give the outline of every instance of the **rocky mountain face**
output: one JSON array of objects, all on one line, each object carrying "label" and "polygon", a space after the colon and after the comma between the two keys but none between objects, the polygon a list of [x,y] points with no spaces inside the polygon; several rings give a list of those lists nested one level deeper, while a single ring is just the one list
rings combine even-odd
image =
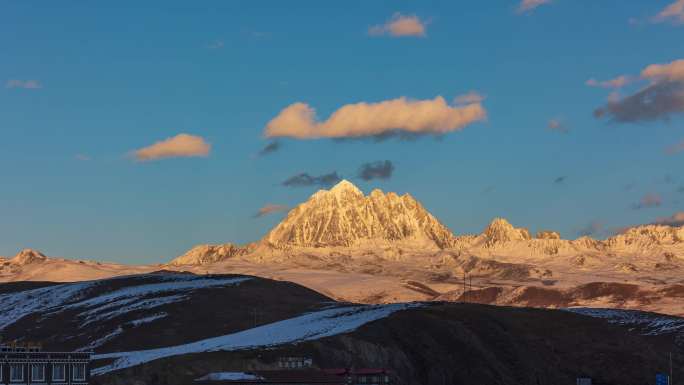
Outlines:
[{"label": "rocky mountain face", "polygon": [[29,249],[23,249],[14,257],[10,261],[12,264],[21,266],[30,264],[34,263],[38,263],[46,261],[49,258],[37,250]]},{"label": "rocky mountain face", "polygon": [[230,258],[247,254],[252,251],[254,247],[252,244],[244,246],[239,246],[231,243],[227,243],[222,245],[197,245],[181,256],[175,259],[170,263],[173,265],[190,265],[197,264],[201,265],[215,263]]},{"label": "rocky mountain face", "polygon": [[266,235],[262,241],[276,248],[289,247],[322,247],[355,246],[367,241],[377,240],[387,242],[408,241],[435,248],[447,248],[453,243],[453,234],[409,194],[400,196],[391,192],[386,194],[376,188],[367,197],[350,182],[344,180],[329,190],[321,190],[314,194],[309,200],[290,211],[285,219]]}]

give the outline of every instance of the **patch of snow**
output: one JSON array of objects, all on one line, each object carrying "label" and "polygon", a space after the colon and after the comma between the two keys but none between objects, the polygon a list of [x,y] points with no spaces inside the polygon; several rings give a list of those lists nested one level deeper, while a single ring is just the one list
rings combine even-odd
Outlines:
[{"label": "patch of snow", "polygon": [[49,309],[61,306],[65,303],[75,300],[85,289],[94,285],[94,282],[63,284],[11,293],[0,294],[0,309],[3,309],[0,315],[0,330],[28,315],[35,313],[42,313]]},{"label": "patch of snow", "polygon": [[121,334],[124,330],[119,326],[113,331],[109,333],[98,339],[91,342],[87,345],[81,348],[77,349],[77,351],[92,351],[93,349],[102,345],[106,342]]},{"label": "patch of snow", "polygon": [[130,312],[138,310],[147,310],[168,304],[182,301],[188,297],[184,295],[170,295],[172,296],[167,296],[155,298],[142,299],[138,300],[137,297],[130,305],[119,307],[114,310],[100,314],[96,316],[91,316],[80,326],[86,326],[93,323],[105,321]]},{"label": "patch of snow", "polygon": [[633,310],[576,307],[563,309],[567,311],[592,317],[604,319],[611,323],[620,325],[640,327],[644,330],[644,335],[658,335],[684,331],[684,318],[649,313]]},{"label": "patch of snow", "polygon": [[[239,277],[210,279],[199,276],[161,273],[137,276],[134,278],[153,278],[163,280],[159,283],[128,286],[105,294],[85,299],[88,289],[106,284],[112,280],[89,281],[85,282],[63,284],[11,293],[0,294],[0,306],[3,310],[0,314],[0,330],[28,315],[35,314],[57,313],[69,309],[88,308],[78,315],[86,319],[84,326],[92,322],[109,319],[134,310],[148,309],[185,299],[187,295],[177,295],[159,296],[165,293],[180,293],[210,287],[237,285],[252,278],[246,277]],[[125,277],[118,277],[114,280],[122,279]],[[145,299],[146,295],[153,298]],[[103,312],[112,308],[116,309]]]},{"label": "patch of snow", "polygon": [[261,376],[252,373],[236,372],[217,372],[215,373],[211,373],[204,376],[195,380],[196,381],[227,381],[248,380],[252,381],[265,379]]},{"label": "patch of snow", "polygon": [[127,324],[129,324],[137,327],[143,324],[149,323],[159,319],[167,317],[169,315],[165,312],[161,312],[147,317],[127,322]]},{"label": "patch of snow", "polygon": [[112,363],[97,368],[92,371],[92,375],[100,375],[113,371],[138,365],[155,360],[168,357],[193,353],[220,351],[231,351],[273,346],[318,339],[339,334],[350,332],[367,323],[387,317],[397,311],[417,307],[423,305],[416,303],[402,304],[376,305],[370,306],[348,306],[331,309],[322,310],[231,334],[206,339],[186,344],[149,350],[101,354],[92,356],[92,360],[109,359],[115,359]]}]

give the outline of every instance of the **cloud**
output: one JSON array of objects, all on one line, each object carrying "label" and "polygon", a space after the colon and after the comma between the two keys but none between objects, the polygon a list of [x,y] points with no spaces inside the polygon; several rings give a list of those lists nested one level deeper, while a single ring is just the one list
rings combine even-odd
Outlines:
[{"label": "cloud", "polygon": [[207,50],[208,49],[220,49],[224,47],[224,42],[221,40],[216,40],[212,42],[206,45]]},{"label": "cloud", "polygon": [[684,226],[684,211],[680,211],[673,214],[672,216],[668,217],[661,217],[656,219],[654,223],[655,224],[674,226]]},{"label": "cloud", "polygon": [[670,81],[675,82],[680,81],[684,81],[684,59],[679,59],[666,64],[652,64],[643,69],[641,73],[642,78],[650,79],[655,82],[662,81]]},{"label": "cloud", "polygon": [[91,160],[91,157],[89,155],[83,154],[76,154],[75,157],[76,160],[83,161],[87,161]]},{"label": "cloud", "polygon": [[583,227],[578,231],[578,235],[581,236],[594,236],[604,231],[604,226],[601,222],[597,221],[593,221]]},{"label": "cloud", "polygon": [[331,173],[318,176],[312,176],[307,173],[301,173],[291,177],[284,181],[281,185],[288,187],[303,187],[317,185],[326,187],[334,184],[338,182],[342,179],[335,170]]},{"label": "cloud", "polygon": [[148,161],[166,158],[179,157],[207,157],[212,146],[201,137],[182,133],[175,136],[155,143],[147,147],[139,149],[134,152],[135,158],[139,161]]},{"label": "cloud", "polygon": [[547,125],[548,130],[563,133],[565,134],[569,132],[569,129],[558,119],[550,119]]},{"label": "cloud", "polygon": [[680,24],[684,23],[684,0],[677,0],[666,7],[660,12],[655,16],[652,19],[653,22],[664,22],[668,21],[672,22],[676,24]]},{"label": "cloud", "polygon": [[599,81],[593,78],[591,78],[584,83],[588,86],[594,87],[611,88],[620,88],[628,84],[632,80],[628,76],[622,75],[612,79],[603,81]]},{"label": "cloud", "polygon": [[684,141],[682,141],[666,148],[665,153],[669,155],[673,155],[678,153],[684,151]]},{"label": "cloud", "polygon": [[392,162],[388,160],[380,161],[365,163],[359,168],[358,176],[365,181],[369,181],[375,179],[387,179],[391,178],[394,170],[394,166]]},{"label": "cloud", "polygon": [[486,111],[480,103],[474,103],[463,106],[449,106],[443,97],[438,96],[431,100],[410,100],[404,97],[375,103],[358,103],[345,105],[336,110],[326,121],[318,121],[313,108],[304,103],[295,103],[285,108],[267,124],[264,134],[266,138],[289,137],[301,139],[328,138],[354,138],[375,137],[398,133],[439,135],[458,130],[469,124],[486,119]]},{"label": "cloud", "polygon": [[476,103],[480,103],[484,101],[486,97],[476,91],[472,90],[465,94],[459,95],[454,98],[454,104],[459,105],[464,105]]},{"label": "cloud", "polygon": [[643,196],[639,202],[632,205],[632,208],[636,210],[640,209],[658,207],[662,204],[662,198],[657,194],[650,193]]},{"label": "cloud", "polygon": [[518,6],[517,8],[517,12],[519,13],[523,13],[531,11],[536,8],[542,5],[551,3],[551,0],[522,0]]},{"label": "cloud", "polygon": [[611,94],[606,105],[595,110],[593,115],[597,118],[609,117],[610,121],[621,123],[630,123],[668,119],[672,114],[684,112],[684,60],[680,59],[664,64],[651,64],[642,70],[640,76],[641,80],[648,80],[650,84],[631,95],[622,98],[615,94]]},{"label": "cloud", "polygon": [[269,143],[260,150],[258,154],[260,156],[262,156],[270,154],[279,150],[281,146],[280,142],[276,141],[272,141],[274,142]]},{"label": "cloud", "polygon": [[395,37],[425,37],[426,33],[427,23],[420,20],[420,18],[414,15],[403,15],[399,13],[395,13],[385,24],[372,26],[368,31],[368,35],[375,36],[389,35]]},{"label": "cloud", "polygon": [[608,117],[610,121],[618,123],[632,123],[668,119],[672,114],[684,112],[684,82],[674,82],[666,81],[652,84],[632,95],[619,99],[611,98],[605,106],[599,108],[594,111],[594,117],[599,118]]},{"label": "cloud", "polygon": [[35,89],[39,89],[43,88],[42,84],[36,80],[27,80],[9,79],[6,84],[6,88],[10,88]]},{"label": "cloud", "polygon": [[555,184],[560,184],[564,182],[567,178],[567,176],[560,176],[556,178],[555,178],[553,182]]},{"label": "cloud", "polygon": [[256,218],[275,213],[283,211],[286,211],[289,207],[285,205],[273,204],[266,204],[265,206],[261,207],[258,211],[254,216]]}]

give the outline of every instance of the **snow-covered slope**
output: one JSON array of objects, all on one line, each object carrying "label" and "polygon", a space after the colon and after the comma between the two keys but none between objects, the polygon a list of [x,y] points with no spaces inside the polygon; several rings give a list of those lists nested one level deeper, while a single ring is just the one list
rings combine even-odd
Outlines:
[{"label": "snow-covered slope", "polygon": [[611,323],[628,327],[632,330],[637,330],[645,335],[657,335],[677,333],[684,333],[684,318],[668,316],[661,314],[630,310],[611,309],[599,308],[569,308],[564,310],[592,317],[604,319]]},{"label": "snow-covered slope", "polygon": [[186,344],[149,350],[111,353],[94,355],[93,360],[115,359],[112,363],[94,368],[92,373],[97,376],[116,370],[138,365],[158,359],[186,354],[219,351],[228,351],[271,347],[279,345],[318,339],[352,331],[365,324],[388,316],[397,311],[419,306],[418,304],[394,304],[390,305],[360,306],[351,306],[337,307],[319,311],[230,334],[206,339]]},{"label": "snow-covered slope", "polygon": [[331,299],[303,287],[285,282],[272,281],[254,277],[233,275],[199,275],[170,272],[156,272],[147,274],[65,284],[35,283],[26,287],[13,284],[0,284],[0,331],[4,339],[38,340],[49,346],[57,346],[61,349],[108,351],[132,344],[151,347],[171,345],[187,342],[253,327],[255,323],[273,322],[327,306]]}]

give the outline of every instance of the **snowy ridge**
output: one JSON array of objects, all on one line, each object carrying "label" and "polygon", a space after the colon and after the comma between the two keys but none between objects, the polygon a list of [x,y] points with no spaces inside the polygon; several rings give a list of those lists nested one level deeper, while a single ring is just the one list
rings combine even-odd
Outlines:
[{"label": "snowy ridge", "polygon": [[97,282],[83,282],[85,283],[67,284],[58,285],[14,293],[0,294],[0,306],[3,310],[0,314],[0,331],[23,317],[35,313],[41,313],[79,298],[87,288],[94,286]]},{"label": "snowy ridge", "polygon": [[189,277],[182,277],[180,281],[165,282],[126,287],[104,295],[73,303],[57,310],[59,311],[76,308],[88,308],[78,315],[86,319],[81,326],[86,326],[94,322],[100,322],[136,310],[149,309],[184,300],[187,296],[179,294],[167,295],[162,294],[185,292],[192,290],[211,287],[235,285],[250,279],[245,277],[237,278],[211,279],[198,279],[190,275]]},{"label": "snowy ridge", "polygon": [[[182,293],[202,288],[235,285],[250,279],[247,277],[211,279],[189,275],[163,273],[165,274],[150,274],[134,277],[120,277],[108,280],[92,281],[56,285],[35,289],[3,294],[0,294],[0,307],[3,311],[0,315],[0,330],[31,314],[40,314],[57,313],[69,309],[86,309],[78,315],[85,320],[81,326],[85,326],[91,323],[108,319],[136,310],[153,308],[166,304],[180,301],[186,298]],[[124,279],[139,280],[150,278],[163,281],[156,283],[128,286],[108,293],[85,299],[89,292],[101,285]]]},{"label": "snowy ridge", "polygon": [[112,363],[93,369],[92,374],[96,376],[163,358],[192,353],[219,351],[228,351],[267,347],[318,339],[339,334],[350,332],[367,323],[387,317],[397,311],[423,306],[417,303],[408,304],[399,304],[364,306],[351,306],[322,310],[231,334],[206,339],[186,344],[149,350],[113,353],[94,355],[92,360],[115,359]]},{"label": "snowy ridge", "polygon": [[609,309],[597,308],[567,308],[563,310],[592,317],[605,319],[610,323],[641,328],[644,332],[641,334],[648,335],[656,335],[680,332],[684,331],[684,318],[663,315],[632,310]]}]

